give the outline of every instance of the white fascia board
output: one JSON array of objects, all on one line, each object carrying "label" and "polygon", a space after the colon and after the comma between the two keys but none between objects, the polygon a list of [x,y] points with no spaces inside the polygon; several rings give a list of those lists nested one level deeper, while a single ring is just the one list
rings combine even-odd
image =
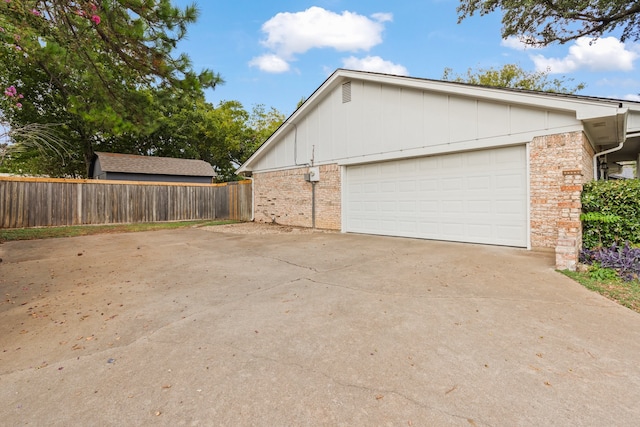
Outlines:
[{"label": "white fascia board", "polygon": [[[395,86],[401,86],[412,88],[495,101],[566,111],[572,111],[577,112],[580,108],[599,107],[609,110],[617,111],[620,105],[620,101],[616,100],[584,98],[575,97],[558,94],[538,92],[520,92],[516,90],[479,86],[455,82],[421,79],[412,77],[398,76],[343,70],[339,70],[336,74],[348,78],[382,83]],[[613,114],[608,112],[607,117]]]},{"label": "white fascia board", "polygon": [[625,115],[629,109],[622,107],[623,108],[618,107],[614,108],[607,106],[606,107],[602,106],[588,105],[590,106],[583,106],[576,111],[576,119],[583,121],[592,120],[596,120],[607,117],[611,117],[621,115]]},{"label": "white fascia board", "polygon": [[[336,160],[335,163],[341,166],[345,166],[394,160],[417,157],[447,154],[459,152],[494,148],[526,144],[530,143],[535,137],[550,135],[549,129],[530,132],[491,138],[452,143],[446,143],[432,146],[400,150],[383,153],[350,157]],[[581,125],[563,127],[560,129],[554,129],[553,133],[579,132],[583,130]]]}]

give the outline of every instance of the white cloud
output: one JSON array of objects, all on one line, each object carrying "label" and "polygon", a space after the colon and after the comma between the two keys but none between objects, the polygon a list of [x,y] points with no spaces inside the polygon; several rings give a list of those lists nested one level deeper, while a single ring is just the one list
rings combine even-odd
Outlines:
[{"label": "white cloud", "polygon": [[[527,49],[538,49],[539,47],[533,44],[528,44],[520,38],[515,36],[509,36],[509,37],[501,41],[501,46],[516,50],[523,51]],[[533,41],[535,39],[529,39]]]},{"label": "white cloud", "polygon": [[384,22],[389,22],[393,21],[393,14],[389,13],[375,13],[370,16],[374,19],[374,20],[381,23]]},{"label": "white cloud", "polygon": [[378,56],[368,56],[364,58],[357,58],[352,56],[343,59],[343,67],[349,69],[363,71],[377,72],[382,73],[398,75],[408,75],[408,71],[404,66],[387,61]]},{"label": "white cloud", "polygon": [[258,67],[260,70],[271,73],[281,73],[289,71],[290,67],[288,63],[276,55],[272,54],[267,54],[254,58],[248,64],[253,67]]},{"label": "white cloud", "polygon": [[551,73],[569,73],[581,69],[587,69],[591,71],[629,71],[633,69],[633,61],[638,58],[638,53],[628,49],[624,44],[614,37],[607,37],[598,39],[594,41],[589,38],[583,37],[576,40],[574,44],[569,48],[569,52],[567,56],[563,58],[547,58],[542,55],[532,55],[531,58],[534,62],[537,71],[544,71],[549,69]]},{"label": "white cloud", "polygon": [[[384,30],[384,22],[392,21],[393,15],[389,13],[377,13],[368,17],[351,12],[345,11],[340,14],[314,6],[304,11],[292,13],[288,12],[278,13],[262,25],[262,30],[267,36],[260,43],[270,50],[271,54],[255,58],[250,62],[256,65],[261,64],[261,58],[269,58],[270,62],[279,65],[274,69],[283,70],[283,64],[295,59],[295,55],[302,54],[314,48],[330,48],[339,51],[367,51],[382,42],[382,34]],[[269,69],[260,67],[265,71]]]},{"label": "white cloud", "polygon": [[625,100],[637,102],[640,102],[640,95],[636,94],[626,94],[623,99]]}]

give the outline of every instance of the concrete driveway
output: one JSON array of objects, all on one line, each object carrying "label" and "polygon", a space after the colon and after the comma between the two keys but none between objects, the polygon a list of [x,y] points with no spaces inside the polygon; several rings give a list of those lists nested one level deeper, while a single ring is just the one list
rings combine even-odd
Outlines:
[{"label": "concrete driveway", "polygon": [[333,233],[238,234],[232,226],[221,232],[195,228],[178,230],[6,243],[0,245],[0,286],[3,296],[0,306],[0,421],[5,426],[37,425],[306,426],[329,425],[360,426],[515,426],[638,425],[640,418],[640,316],[587,290],[553,270],[553,256],[519,249]]}]

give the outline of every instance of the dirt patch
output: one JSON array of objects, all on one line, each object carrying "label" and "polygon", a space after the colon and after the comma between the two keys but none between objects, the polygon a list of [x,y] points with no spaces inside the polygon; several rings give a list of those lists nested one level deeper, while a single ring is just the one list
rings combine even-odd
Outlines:
[{"label": "dirt patch", "polygon": [[277,224],[273,224],[254,222],[246,222],[244,223],[228,224],[213,226],[206,226],[201,228],[210,231],[217,232],[241,234],[253,234],[257,235],[274,234],[301,234],[324,233],[335,233],[338,231],[322,229],[315,229],[303,227],[296,227]]}]

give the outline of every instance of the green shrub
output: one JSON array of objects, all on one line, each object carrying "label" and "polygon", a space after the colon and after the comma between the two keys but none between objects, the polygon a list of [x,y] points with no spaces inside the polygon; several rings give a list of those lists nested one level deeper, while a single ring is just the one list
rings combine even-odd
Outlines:
[{"label": "green shrub", "polygon": [[583,247],[590,249],[601,247],[608,247],[616,243],[630,242],[632,244],[640,244],[640,179],[627,180],[593,181],[585,184],[582,194],[582,205],[583,213],[581,217],[583,225]]}]

